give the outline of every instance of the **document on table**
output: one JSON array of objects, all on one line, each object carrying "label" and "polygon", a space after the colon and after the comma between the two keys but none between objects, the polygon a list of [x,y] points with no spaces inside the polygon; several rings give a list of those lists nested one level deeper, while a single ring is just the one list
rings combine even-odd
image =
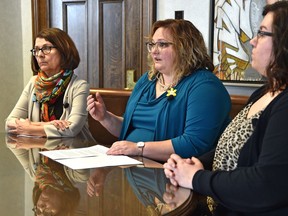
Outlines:
[{"label": "document on table", "polygon": [[107,152],[109,148],[106,147],[101,145],[94,145],[94,146],[82,148],[69,149],[57,150],[44,151],[40,152],[42,154],[54,160],[66,159],[79,158],[87,157],[100,156],[107,156],[106,153]]},{"label": "document on table", "polygon": [[100,145],[96,145],[90,147],[73,149],[61,150],[57,150],[43,151],[39,153],[54,160],[64,165],[73,169],[84,169],[102,167],[112,166],[133,165],[138,165],[143,163],[127,156],[119,155],[107,155],[108,148],[104,146]]}]

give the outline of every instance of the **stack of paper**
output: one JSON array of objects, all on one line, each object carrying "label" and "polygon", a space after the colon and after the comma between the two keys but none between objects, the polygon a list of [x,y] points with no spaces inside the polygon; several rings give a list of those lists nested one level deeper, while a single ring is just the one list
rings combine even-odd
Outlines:
[{"label": "stack of paper", "polygon": [[43,151],[39,153],[62,164],[73,169],[83,169],[103,167],[111,166],[134,165],[138,165],[143,163],[127,156],[119,155],[107,155],[108,148],[104,146],[100,145],[96,145],[90,147],[73,149],[57,150]]}]

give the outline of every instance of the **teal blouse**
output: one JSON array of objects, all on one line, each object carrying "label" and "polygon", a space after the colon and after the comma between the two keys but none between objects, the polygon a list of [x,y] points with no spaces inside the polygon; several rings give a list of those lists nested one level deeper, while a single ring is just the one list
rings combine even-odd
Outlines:
[{"label": "teal blouse", "polygon": [[183,78],[173,89],[177,89],[176,96],[172,98],[167,97],[165,93],[156,99],[155,87],[156,83],[155,79],[151,81],[148,78],[148,73],[145,73],[137,82],[127,104],[120,136],[119,140],[127,140],[135,142],[142,141],[158,141],[171,139],[175,153],[183,157],[199,156],[206,152],[211,150],[215,146],[220,135],[230,121],[229,114],[231,106],[230,96],[221,81],[210,71],[203,69],[195,71],[191,74]]}]

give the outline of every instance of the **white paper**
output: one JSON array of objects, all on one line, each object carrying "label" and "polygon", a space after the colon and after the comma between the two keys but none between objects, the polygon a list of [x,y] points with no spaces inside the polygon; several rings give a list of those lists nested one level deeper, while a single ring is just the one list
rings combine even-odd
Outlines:
[{"label": "white paper", "polygon": [[131,158],[127,156],[119,155],[115,156],[109,155],[105,155],[107,156],[90,157],[78,158],[67,159],[57,160],[56,161],[72,169],[82,169],[95,168],[111,166],[133,165],[138,165],[143,163],[139,161]]},{"label": "white paper", "polygon": [[109,148],[106,147],[101,145],[94,145],[94,146],[82,148],[73,149],[55,150],[45,151],[39,152],[42,154],[54,160],[65,159],[78,158],[89,157],[105,155]]},{"label": "white paper", "polygon": [[127,156],[119,155],[107,155],[106,153],[109,148],[101,145],[96,145],[90,147],[73,149],[59,150],[42,151],[41,154],[50,158],[72,169],[84,169],[102,167],[112,166],[133,165],[138,165],[143,163]]}]

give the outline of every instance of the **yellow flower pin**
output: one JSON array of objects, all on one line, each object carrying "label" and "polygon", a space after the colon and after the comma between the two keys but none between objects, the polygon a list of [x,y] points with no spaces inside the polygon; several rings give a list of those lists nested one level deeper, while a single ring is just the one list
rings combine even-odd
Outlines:
[{"label": "yellow flower pin", "polygon": [[170,98],[176,97],[176,93],[177,89],[171,88],[167,90],[167,92],[166,96]]}]

